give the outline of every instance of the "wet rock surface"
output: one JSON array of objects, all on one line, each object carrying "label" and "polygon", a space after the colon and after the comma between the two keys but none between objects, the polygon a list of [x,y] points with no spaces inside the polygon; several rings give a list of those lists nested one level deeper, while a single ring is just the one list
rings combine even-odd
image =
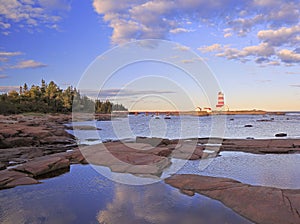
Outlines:
[{"label": "wet rock surface", "polygon": [[300,210],[300,189],[295,190],[272,188],[270,187],[254,186],[242,183],[232,179],[194,175],[183,174],[181,175],[175,175],[165,180],[165,183],[179,189],[183,193],[191,196],[197,193],[201,194],[220,201],[225,205],[232,209],[241,215],[256,223],[265,224],[297,223],[300,223],[300,218],[299,214]]},{"label": "wet rock surface", "polygon": [[167,148],[163,147],[159,147],[153,148],[150,144],[138,143],[127,143],[125,144],[121,142],[113,142],[107,143],[94,145],[81,148],[81,151],[86,159],[90,164],[96,165],[105,166],[109,167],[112,171],[122,173],[153,175],[160,176],[164,169],[171,164],[169,156],[172,152]]},{"label": "wet rock surface", "polygon": [[265,154],[270,153],[279,154],[296,153],[300,153],[300,148],[298,147],[300,144],[300,139],[224,139],[222,143],[222,145],[220,151],[238,151],[259,154]]},{"label": "wet rock surface", "polygon": [[0,171],[0,189],[12,188],[13,187],[21,185],[25,185],[36,184],[40,182],[31,177],[27,174],[10,170],[2,170],[4,171]]},{"label": "wet rock surface", "polygon": [[0,149],[8,148],[12,148],[28,146],[39,146],[43,145],[64,144],[74,144],[75,142],[74,137],[65,131],[65,127],[64,124],[71,121],[71,115],[62,115],[26,116],[22,115],[6,116],[0,115]]}]

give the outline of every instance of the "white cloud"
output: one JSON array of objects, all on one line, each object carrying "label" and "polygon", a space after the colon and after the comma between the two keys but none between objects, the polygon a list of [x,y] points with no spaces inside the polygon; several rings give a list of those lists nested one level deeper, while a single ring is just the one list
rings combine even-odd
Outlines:
[{"label": "white cloud", "polygon": [[287,27],[282,27],[278,29],[274,30],[268,29],[270,30],[263,30],[259,31],[257,35],[259,39],[270,44],[274,46],[278,46],[286,44],[289,44],[296,41],[297,42],[299,38],[300,37],[296,35],[300,35],[300,25],[295,25],[297,26]]},{"label": "white cloud", "polygon": [[[96,12],[102,16],[112,29],[111,41],[115,44],[119,44],[133,40],[150,38],[153,39],[167,39],[176,34],[191,32],[193,27],[215,26],[222,34],[221,38],[227,38],[236,34],[241,37],[251,34],[251,38],[257,38],[259,44],[248,47],[246,43],[238,49],[227,46],[215,45],[200,47],[199,50],[205,53],[213,52],[217,52],[217,56],[244,61],[253,60],[260,64],[269,65],[277,65],[288,60],[285,55],[278,53],[286,47],[300,48],[300,0],[252,0],[247,1],[239,0],[216,0],[212,1],[200,0],[97,0],[93,0],[93,6]],[[252,37],[252,31],[258,32],[256,37]],[[290,60],[295,62],[298,60]]]},{"label": "white cloud", "polygon": [[227,38],[232,36],[234,34],[230,33],[225,33],[224,36],[224,38]]},{"label": "white cloud", "polygon": [[182,62],[180,63],[187,64],[193,63],[196,62],[192,59],[185,59],[180,61]]},{"label": "white cloud", "polygon": [[[166,38],[169,34],[189,31],[186,27],[182,27],[182,24],[190,23],[192,22],[197,23],[219,24],[225,28],[230,28],[239,35],[245,35],[255,26],[264,24],[277,27],[286,24],[297,24],[299,20],[299,14],[300,2],[291,0],[290,1],[276,0],[249,0],[251,1],[221,0],[207,1],[199,0],[121,0],[93,0],[93,4],[95,11],[103,16],[104,20],[108,22],[113,29],[112,41],[116,43],[133,39],[140,39],[145,36],[149,36],[149,32],[157,29],[160,31],[150,36],[157,38]],[[123,34],[124,30],[120,30],[119,21],[123,24],[130,24],[135,23],[139,25],[140,29],[136,30],[131,36],[127,33]],[[233,33],[227,31],[224,36],[229,37]],[[124,40],[118,38],[114,40],[114,36],[122,37]]]},{"label": "white cloud", "polygon": [[171,28],[170,33],[176,34],[181,33],[193,32],[193,30],[191,30],[183,28],[174,28],[176,29],[172,29]]},{"label": "white cloud", "polygon": [[261,44],[254,46],[250,46],[243,48],[243,49],[240,54],[242,55],[240,56],[247,56],[251,55],[258,56],[268,56],[266,57],[273,55],[275,52],[273,47],[266,43],[261,43]]},{"label": "white cloud", "polygon": [[271,60],[273,61],[270,61],[266,64],[268,65],[275,66],[279,66],[281,63],[280,62],[276,60]]},{"label": "white cloud", "polygon": [[0,0],[0,28],[5,30],[16,26],[17,25],[20,27],[35,27],[41,24],[54,24],[61,20],[61,17],[53,14],[58,14],[53,12],[57,12],[63,10],[70,10],[70,0],[40,0],[36,1],[30,0]]},{"label": "white cloud", "polygon": [[0,57],[8,57],[17,56],[22,54],[22,52],[0,52]]},{"label": "white cloud", "polygon": [[[39,4],[44,8],[50,10],[70,10],[71,8],[71,0],[39,0]],[[32,0],[28,0],[26,1],[30,1]]]},{"label": "white cloud", "polygon": [[10,59],[23,54],[22,52],[12,52],[4,51],[0,51],[0,71],[3,71],[10,67],[9,64],[8,66]]},{"label": "white cloud", "polygon": [[0,28],[5,29],[7,29],[11,27],[12,26],[8,23],[2,22],[0,20]]},{"label": "white cloud", "polygon": [[221,44],[212,44],[214,45],[206,46],[198,48],[198,50],[204,53],[211,52],[221,51],[222,49],[222,48]]},{"label": "white cloud", "polygon": [[278,52],[278,57],[284,62],[289,64],[292,63],[290,64],[296,63],[300,63],[300,54],[296,53],[293,51],[287,49],[283,49]]},{"label": "white cloud", "polygon": [[22,61],[17,64],[18,65],[12,66],[10,67],[13,69],[21,69],[34,68],[38,68],[45,67],[48,65],[38,62],[37,62],[33,60],[25,60],[27,61]]},{"label": "white cloud", "polygon": [[266,43],[260,43],[262,44],[245,47],[244,48],[240,50],[236,48],[231,48],[229,45],[223,46],[219,44],[214,44],[210,46],[204,46],[197,49],[205,53],[210,52],[220,52],[214,55],[220,57],[224,57],[231,60],[232,59],[241,60],[239,61],[245,62],[249,60],[248,56],[249,57],[256,57],[255,61],[259,64],[266,63],[270,63],[270,61],[269,57],[275,54],[275,51],[273,47]]},{"label": "white cloud", "polygon": [[189,51],[190,49],[191,48],[186,46],[180,45],[179,44],[173,49],[183,51]]}]

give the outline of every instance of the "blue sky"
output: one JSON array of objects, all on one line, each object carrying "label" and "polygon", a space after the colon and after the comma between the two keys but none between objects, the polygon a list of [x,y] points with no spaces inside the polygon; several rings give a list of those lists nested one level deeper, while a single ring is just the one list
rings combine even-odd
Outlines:
[{"label": "blue sky", "polygon": [[[225,95],[226,104],[232,109],[298,110],[300,109],[300,0],[283,1],[279,0],[217,0],[213,1],[193,0],[96,0],[89,1],[79,0],[0,0],[0,91],[12,90],[25,82],[30,85],[39,84],[42,78],[48,81],[53,80],[63,88],[68,85],[76,86],[87,68],[96,58],[112,48],[135,40],[152,39],[159,39],[173,41],[187,47],[191,51],[199,55],[205,62],[217,79]],[[182,73],[173,68],[146,63],[119,70],[116,80],[110,82],[103,91],[105,97],[116,90],[127,86],[127,93],[132,93],[132,100],[128,94],[117,100],[131,108],[135,99],[142,94],[153,94],[174,101],[185,109],[194,109],[194,105],[204,107],[210,103],[203,99],[204,94],[196,91]],[[185,103],[188,102],[180,97],[180,89],[171,91],[173,84],[161,86],[150,80],[132,85],[128,77],[141,77],[146,76],[165,76],[182,85],[187,90],[193,105]],[[139,109],[148,108],[163,108],[168,104],[145,97],[145,103],[139,103]],[[213,105],[217,102],[209,102]]]}]

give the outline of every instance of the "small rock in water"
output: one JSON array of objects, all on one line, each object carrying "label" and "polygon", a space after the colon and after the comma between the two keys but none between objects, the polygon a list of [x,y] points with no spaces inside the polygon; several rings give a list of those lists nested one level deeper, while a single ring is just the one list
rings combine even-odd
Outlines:
[{"label": "small rock in water", "polygon": [[243,127],[253,127],[253,125],[248,124]]},{"label": "small rock in water", "polygon": [[279,133],[275,134],[275,137],[286,137],[288,135],[285,133]]}]

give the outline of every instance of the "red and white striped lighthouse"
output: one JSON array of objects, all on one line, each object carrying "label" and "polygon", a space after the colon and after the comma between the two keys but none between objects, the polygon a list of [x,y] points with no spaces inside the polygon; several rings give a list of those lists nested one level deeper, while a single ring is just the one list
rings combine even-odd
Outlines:
[{"label": "red and white striped lighthouse", "polygon": [[218,102],[216,106],[216,108],[221,108],[225,105],[224,102],[224,94],[221,92],[219,92],[218,95]]}]

